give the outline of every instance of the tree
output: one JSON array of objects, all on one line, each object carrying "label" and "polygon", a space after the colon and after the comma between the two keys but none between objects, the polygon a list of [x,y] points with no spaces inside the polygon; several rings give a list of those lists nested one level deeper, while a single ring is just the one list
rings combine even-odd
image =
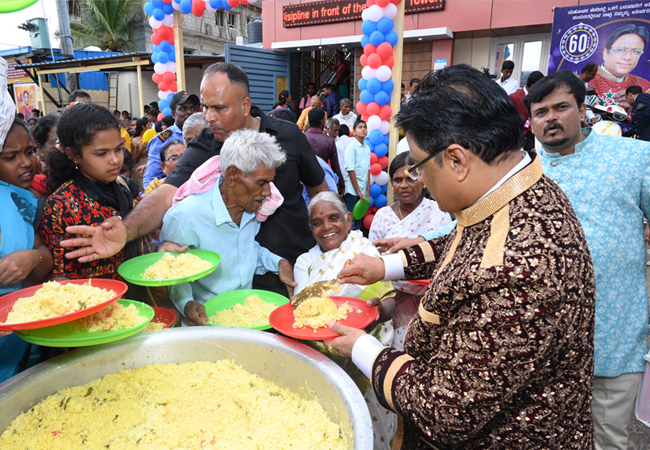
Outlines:
[{"label": "tree", "polygon": [[72,21],[70,25],[76,48],[81,48],[92,45],[98,46],[103,50],[118,52],[128,49],[134,49],[133,36],[136,25],[141,19],[141,15],[137,14],[137,10],[142,8],[143,0],[81,0],[81,20]]}]

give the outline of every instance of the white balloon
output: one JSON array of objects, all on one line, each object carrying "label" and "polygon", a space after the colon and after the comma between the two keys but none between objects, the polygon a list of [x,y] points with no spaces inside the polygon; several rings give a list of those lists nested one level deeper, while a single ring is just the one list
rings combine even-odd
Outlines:
[{"label": "white balloon", "polygon": [[367,13],[368,9],[367,8],[363,10],[362,13],[361,17],[363,21],[368,20]]},{"label": "white balloon", "polygon": [[[209,2],[209,0],[205,0],[205,9],[209,12],[214,12],[217,10],[211,6]],[[173,1],[172,3],[174,3]]]},{"label": "white balloon", "polygon": [[170,91],[159,91],[158,94],[159,99],[162,100],[166,99],[169,95],[172,92]]},{"label": "white balloon", "polygon": [[397,7],[394,3],[390,3],[385,7],[383,9],[383,16],[386,17],[390,18],[391,20],[395,18],[397,14]]},{"label": "white balloon", "polygon": [[172,1],[172,7],[176,10],[180,10],[180,3],[176,3],[175,1]]},{"label": "white balloon", "polygon": [[383,16],[383,13],[382,8],[377,5],[373,5],[366,9],[366,12],[367,10],[366,16],[368,19],[376,22],[380,20]]},{"label": "white balloon", "polygon": [[253,4],[257,2],[259,0],[249,0],[249,4]]},{"label": "white balloon", "polygon": [[173,15],[169,14],[171,15],[165,15],[164,19],[162,20],[162,24],[169,27],[173,26]]},{"label": "white balloon", "polygon": [[370,184],[373,185],[371,184],[376,183],[375,176],[371,174],[370,175]]},{"label": "white balloon", "polygon": [[154,69],[155,73],[161,74],[165,72],[166,71],[165,66],[165,65],[159,62],[154,64]]},{"label": "white balloon", "polygon": [[369,66],[365,66],[362,70],[362,77],[367,80],[369,80],[376,77],[376,75],[377,69],[374,69]]},{"label": "white balloon", "polygon": [[380,127],[379,128],[383,135],[384,134],[389,134],[390,130],[390,123],[387,121],[381,121]]},{"label": "white balloon", "polygon": [[152,15],[149,20],[149,23],[152,29],[156,29],[160,27],[162,23],[163,22],[156,20]]},{"label": "white balloon", "polygon": [[172,61],[170,61],[161,65],[163,66],[165,71],[170,71],[168,72],[176,73],[176,62]]},{"label": "white balloon", "polygon": [[376,115],[375,115],[368,117],[367,123],[368,135],[371,131],[375,130],[380,129],[382,122],[380,117]]},{"label": "white balloon", "polygon": [[382,186],[388,183],[389,179],[389,173],[383,171],[373,178],[376,180],[374,182],[381,186]]},{"label": "white balloon", "polygon": [[384,82],[392,78],[392,69],[387,66],[383,65],[376,69],[376,76],[379,81]]}]

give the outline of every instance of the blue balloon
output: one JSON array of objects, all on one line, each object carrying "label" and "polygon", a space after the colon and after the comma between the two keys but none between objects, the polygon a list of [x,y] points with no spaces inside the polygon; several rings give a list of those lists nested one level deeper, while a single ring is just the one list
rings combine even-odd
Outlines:
[{"label": "blue balloon", "polygon": [[[223,5],[222,1],[220,0],[210,0],[209,3],[212,8],[217,9],[221,8]],[[177,0],[173,0],[175,1]]]},{"label": "blue balloon", "polygon": [[385,92],[381,90],[374,95],[374,101],[379,105],[386,105],[390,103],[390,95]]},{"label": "blue balloon", "polygon": [[397,44],[398,40],[398,36],[396,32],[394,31],[390,31],[390,32],[386,34],[385,39],[386,42],[390,43],[391,46],[395,46]]},{"label": "blue balloon", "polygon": [[153,53],[156,53],[161,51],[160,46],[161,45],[155,45],[154,43],[153,48]]},{"label": "blue balloon", "polygon": [[166,41],[162,41],[160,45],[159,44],[160,50],[160,51],[165,52],[165,53],[170,51],[171,46],[170,42]]},{"label": "blue balloon", "polygon": [[393,20],[387,17],[382,17],[377,23],[377,27],[376,25],[377,30],[383,33],[384,34],[386,34],[393,30],[394,25]]},{"label": "blue balloon", "polygon": [[174,2],[175,3],[180,4],[181,0],[173,0]]},{"label": "blue balloon", "polygon": [[384,135],[383,141],[383,145],[384,143],[387,147],[389,145],[390,141],[389,135]]},{"label": "blue balloon", "polygon": [[370,43],[376,47],[383,43],[385,39],[383,34],[379,31],[374,31],[370,36]]},{"label": "blue balloon", "polygon": [[233,8],[226,2],[228,1],[224,1],[222,2],[222,6],[225,10],[229,10]]},{"label": "blue balloon", "polygon": [[372,153],[374,150],[374,145],[373,145],[368,137],[367,137],[365,138],[364,139],[364,144],[368,146]]},{"label": "blue balloon", "polygon": [[379,208],[386,206],[387,203],[387,199],[386,195],[381,194],[375,198],[374,204]]},{"label": "blue balloon", "polygon": [[176,60],[176,56],[174,51],[171,51],[167,53],[169,58],[169,61],[171,61],[175,62]]},{"label": "blue balloon", "polygon": [[371,103],[374,99],[374,97],[372,93],[367,89],[363,91],[361,91],[360,97],[360,101],[366,104],[367,104]]},{"label": "blue balloon", "polygon": [[144,6],[144,11],[146,15],[152,16],[155,8],[151,2],[147,2]]},{"label": "blue balloon", "polygon": [[174,93],[170,93],[167,98],[167,99],[170,103],[174,95]]},{"label": "blue balloon", "polygon": [[363,21],[361,29],[363,34],[369,36],[374,32],[377,31],[377,22],[375,22],[370,20],[367,20]]},{"label": "blue balloon", "polygon": [[160,52],[153,52],[151,58],[153,63],[155,64],[159,62],[159,56]]},{"label": "blue balloon", "polygon": [[371,198],[372,197],[376,197],[381,194],[381,188],[378,184],[374,183],[372,183],[369,190]]},{"label": "blue balloon", "polygon": [[166,15],[174,14],[173,13],[174,9],[172,5],[169,3],[163,3],[162,8],[161,8]]},{"label": "blue balloon", "polygon": [[158,58],[158,62],[165,64],[168,62],[169,62],[169,57],[167,53],[163,52],[160,52],[157,54]]},{"label": "blue balloon", "polygon": [[381,90],[389,94],[393,91],[394,87],[394,83],[391,78],[388,80],[382,83],[382,85]]},{"label": "blue balloon", "polygon": [[[387,156],[386,155],[388,151],[388,147],[383,142],[377,143],[374,148],[374,153],[379,157]],[[381,130],[375,130],[372,132],[377,131],[381,134]]]},{"label": "blue balloon", "polygon": [[371,197],[369,197],[369,208],[373,206],[374,204],[374,199]]},{"label": "blue balloon", "polygon": [[365,35],[362,35],[361,40],[361,46],[364,47],[369,43],[370,43],[369,37]]},{"label": "blue balloon", "polygon": [[162,110],[164,116],[168,116],[172,114],[172,112],[170,108],[168,107],[166,108],[164,108],[163,111]]},{"label": "blue balloon", "polygon": [[161,0],[151,0],[151,2],[154,8],[161,8],[164,2]]},{"label": "blue balloon", "polygon": [[361,78],[358,83],[359,90],[362,91],[366,90],[368,81],[366,79],[362,78]]},{"label": "blue balloon", "polygon": [[153,10],[153,16],[156,20],[161,21],[164,19],[165,15],[164,11],[161,9],[157,8]]},{"label": "blue balloon", "polygon": [[171,103],[167,100],[165,99],[164,100],[160,100],[158,101],[159,109],[160,107],[163,111],[165,108],[169,108],[170,104]]},{"label": "blue balloon", "polygon": [[374,95],[380,91],[381,89],[381,83],[377,78],[373,78],[370,80],[368,80],[367,84],[367,88],[370,93]]},{"label": "blue balloon", "polygon": [[180,5],[180,10],[183,14],[187,14],[191,13],[192,7],[192,0],[181,0]]},{"label": "blue balloon", "polygon": [[[369,138],[370,142],[375,146],[382,143],[383,139],[383,136],[380,130],[374,130],[370,133]],[[375,153],[378,153],[376,152],[376,148],[375,147]],[[378,156],[380,156],[379,153]],[[385,155],[380,155],[383,156]]]},{"label": "blue balloon", "polygon": [[381,186],[380,185],[381,190],[381,194],[382,194],[386,195],[387,191],[387,188],[388,184],[386,184]]}]

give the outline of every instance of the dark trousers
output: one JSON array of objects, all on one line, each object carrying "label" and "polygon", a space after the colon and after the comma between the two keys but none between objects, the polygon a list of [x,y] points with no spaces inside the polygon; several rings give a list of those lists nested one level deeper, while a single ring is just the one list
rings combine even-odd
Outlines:
[{"label": "dark trousers", "polygon": [[279,276],[271,272],[267,272],[266,274],[262,275],[254,275],[253,284],[253,289],[257,289],[269,291],[277,293],[284,296],[288,298],[288,292],[285,284],[280,280]]}]

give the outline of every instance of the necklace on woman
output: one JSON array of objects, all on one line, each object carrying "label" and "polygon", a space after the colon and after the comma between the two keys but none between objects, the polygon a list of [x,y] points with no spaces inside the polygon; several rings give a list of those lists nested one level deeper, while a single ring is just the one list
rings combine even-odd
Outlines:
[{"label": "necklace on woman", "polygon": [[398,208],[399,218],[401,222],[403,219],[403,217],[401,207],[401,203],[398,199]]}]

